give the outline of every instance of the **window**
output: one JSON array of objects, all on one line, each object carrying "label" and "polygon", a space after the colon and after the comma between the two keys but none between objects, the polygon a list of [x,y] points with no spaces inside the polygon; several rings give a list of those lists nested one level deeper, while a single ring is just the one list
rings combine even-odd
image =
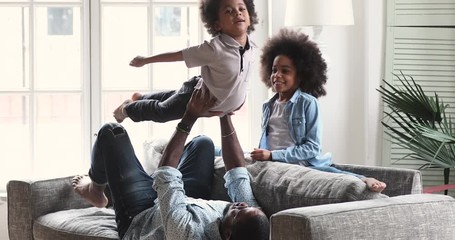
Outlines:
[{"label": "window", "polygon": [[88,82],[84,75],[87,69],[83,64],[84,51],[89,48],[83,44],[84,33],[82,27],[83,5],[81,1],[58,1],[58,8],[53,3],[20,1],[13,3],[4,4],[0,0],[0,28],[3,33],[0,42],[0,63],[2,67],[0,74],[0,98],[2,102],[0,109],[0,127],[3,137],[0,141],[2,148],[2,161],[5,163],[1,171],[1,191],[5,188],[7,180],[13,178],[26,178],[73,174],[74,170],[87,165],[80,160],[87,157],[89,144],[84,144],[83,139],[88,139],[88,125],[89,109],[85,104],[89,98],[88,92],[84,88]]},{"label": "window", "polygon": [[[200,73],[198,68],[187,69],[183,62],[154,64],[138,68],[130,67],[128,63],[136,55],[147,55],[178,50],[210,38],[200,21],[198,6],[198,0],[136,0],[132,1],[110,0],[91,1],[87,0],[22,0],[10,1],[0,0],[0,30],[4,33],[0,41],[0,63],[2,67],[0,74],[0,130],[4,136],[0,141],[3,165],[0,171],[0,191],[4,191],[8,180],[14,179],[59,177],[83,173],[88,171],[91,148],[97,132],[103,123],[115,121],[111,112],[135,92],[161,91],[179,88],[182,82]],[[122,123],[127,129],[139,159],[143,159],[143,141],[153,138],[169,138],[175,128],[177,121],[162,123],[145,122],[135,123],[128,119]],[[249,98],[243,108],[237,112],[234,121],[241,144],[250,149]],[[199,119],[194,128],[190,137],[206,133],[220,146],[219,118]]]}]

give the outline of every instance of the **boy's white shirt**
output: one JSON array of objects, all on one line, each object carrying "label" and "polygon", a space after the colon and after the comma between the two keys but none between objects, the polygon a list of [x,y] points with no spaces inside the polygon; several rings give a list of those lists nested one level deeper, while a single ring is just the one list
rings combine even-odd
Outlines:
[{"label": "boy's white shirt", "polygon": [[[216,106],[211,109],[213,111],[222,111],[226,113],[232,112],[242,105],[246,98],[249,78],[251,77],[251,68],[254,62],[254,53],[256,46],[248,35],[249,49],[244,52],[242,61],[239,49],[241,45],[231,37],[225,34],[221,34],[208,41],[206,41],[199,45],[190,47],[182,51],[185,63],[189,68],[201,66],[201,71],[202,79],[196,87],[200,87],[203,82],[214,96],[218,99]],[[241,62],[243,66],[241,69]]]}]

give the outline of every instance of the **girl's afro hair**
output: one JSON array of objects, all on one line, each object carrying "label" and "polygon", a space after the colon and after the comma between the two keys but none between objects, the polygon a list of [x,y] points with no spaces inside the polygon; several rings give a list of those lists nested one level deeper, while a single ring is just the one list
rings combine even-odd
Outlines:
[{"label": "girl's afro hair", "polygon": [[300,89],[305,92],[317,98],[326,95],[326,91],[324,87],[327,81],[327,65],[316,43],[310,41],[308,35],[297,31],[284,28],[279,31],[279,33],[271,38],[269,38],[262,49],[262,53],[260,58],[261,68],[260,66],[261,76],[261,80],[265,83],[268,88],[272,87],[271,78],[273,62],[276,56],[280,55],[284,55],[291,59],[295,66],[297,78],[300,83]]}]

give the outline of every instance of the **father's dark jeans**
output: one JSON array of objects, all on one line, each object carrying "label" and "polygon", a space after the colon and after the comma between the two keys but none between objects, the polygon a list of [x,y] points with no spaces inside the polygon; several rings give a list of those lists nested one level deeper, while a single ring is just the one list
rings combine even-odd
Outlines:
[{"label": "father's dark jeans", "polygon": [[[146,209],[154,206],[154,201],[158,195],[152,187],[153,182],[153,178],[146,173],[136,156],[133,147],[126,131],[121,124],[114,123],[110,123],[104,125],[100,130],[96,141],[94,145],[89,175],[93,182],[100,184],[108,184],[110,189],[113,200],[119,235],[122,238],[134,217],[141,212]],[[185,146],[178,168],[181,172],[183,176],[184,187],[187,197],[210,199],[211,188],[214,170],[214,146],[212,140],[205,136],[197,136]]]}]

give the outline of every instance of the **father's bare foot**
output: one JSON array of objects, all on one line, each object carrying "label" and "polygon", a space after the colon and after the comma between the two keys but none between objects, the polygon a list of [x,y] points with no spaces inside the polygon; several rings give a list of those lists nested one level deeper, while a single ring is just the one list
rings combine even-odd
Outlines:
[{"label": "father's bare foot", "polygon": [[97,207],[101,208],[106,207],[108,203],[108,199],[104,193],[105,185],[98,185],[92,182],[89,176],[85,175],[77,175],[79,176],[75,176],[72,180],[72,185],[75,192],[76,192],[94,206]]},{"label": "father's bare foot", "polygon": [[378,180],[374,178],[364,178],[363,180],[367,185],[368,188],[372,191],[380,193],[381,192],[386,188],[386,184],[385,183]]}]

